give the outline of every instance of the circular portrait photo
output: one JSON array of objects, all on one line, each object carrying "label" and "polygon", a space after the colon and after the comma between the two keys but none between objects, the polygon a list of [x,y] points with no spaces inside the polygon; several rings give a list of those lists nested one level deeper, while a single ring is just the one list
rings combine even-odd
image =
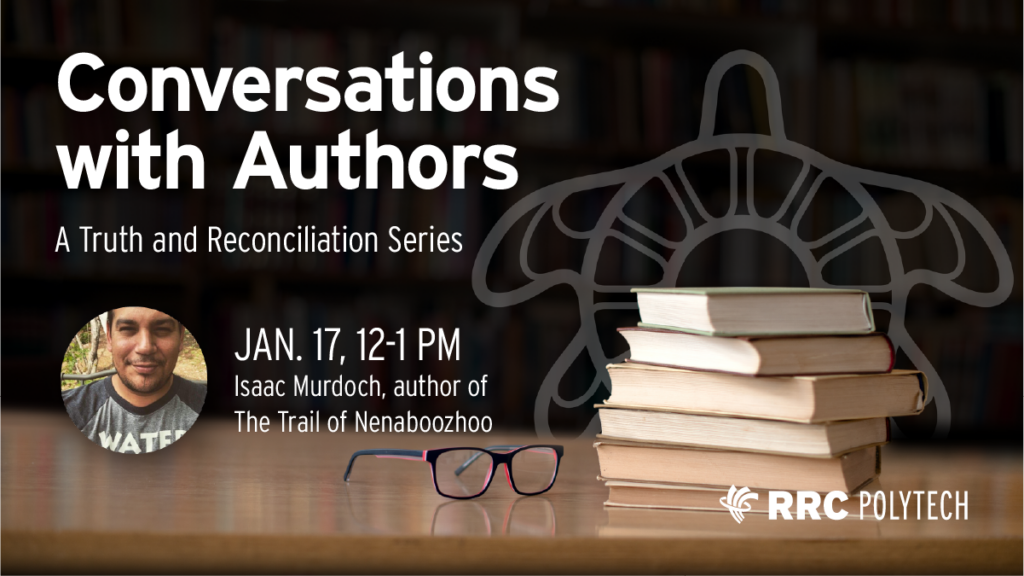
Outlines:
[{"label": "circular portrait photo", "polygon": [[127,454],[149,453],[168,447],[188,431],[199,416],[207,394],[206,364],[201,349],[189,331],[176,319],[158,310],[140,307],[126,307],[108,311],[93,319],[75,334],[66,351],[61,368],[61,393],[72,422],[93,442],[111,451]]}]

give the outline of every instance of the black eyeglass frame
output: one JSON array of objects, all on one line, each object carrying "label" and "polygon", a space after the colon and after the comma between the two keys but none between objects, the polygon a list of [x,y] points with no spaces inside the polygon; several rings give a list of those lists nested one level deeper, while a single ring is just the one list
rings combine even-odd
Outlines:
[{"label": "black eyeglass frame", "polygon": [[[507,479],[511,488],[518,494],[525,496],[539,495],[546,492],[552,488],[557,477],[564,451],[564,447],[560,445],[508,445],[490,446],[486,448],[470,447],[456,447],[426,450],[374,449],[360,450],[353,453],[348,463],[343,480],[348,483],[353,464],[357,457],[367,455],[386,458],[395,458],[428,462],[431,466],[431,479],[437,493],[443,497],[461,500],[477,498],[485,493],[493,480],[495,471],[499,465],[504,464]],[[459,451],[474,451],[478,453],[469,459],[454,471],[457,476],[484,453],[490,455],[492,462],[491,472],[486,483],[478,493],[470,496],[457,496],[443,493],[438,486],[436,476],[436,464],[439,457],[446,452]],[[555,468],[550,484],[542,490],[534,492],[526,492],[519,490],[515,484],[514,473],[511,463],[514,456],[523,450],[549,448],[555,452]],[[507,452],[493,452],[493,450],[510,450]]]}]

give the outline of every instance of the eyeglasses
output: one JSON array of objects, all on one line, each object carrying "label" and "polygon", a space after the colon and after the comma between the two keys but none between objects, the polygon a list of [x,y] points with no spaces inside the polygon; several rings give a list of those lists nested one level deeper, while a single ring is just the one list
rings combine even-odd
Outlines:
[{"label": "eyeglasses", "polygon": [[485,449],[460,447],[420,451],[414,450],[382,449],[361,450],[352,454],[345,472],[344,479],[348,483],[354,461],[360,456],[371,455],[380,458],[394,458],[430,462],[432,480],[437,493],[448,498],[463,499],[474,498],[484,493],[490,485],[496,467],[504,463],[506,476],[510,486],[516,493],[529,496],[544,493],[553,486],[564,450],[560,445],[490,446]]}]

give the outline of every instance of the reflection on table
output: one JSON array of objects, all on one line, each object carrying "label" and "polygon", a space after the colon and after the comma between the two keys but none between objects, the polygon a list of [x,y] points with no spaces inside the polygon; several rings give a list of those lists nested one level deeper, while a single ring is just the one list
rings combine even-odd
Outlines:
[{"label": "reflection on table", "polygon": [[431,536],[493,536],[498,535],[543,537],[556,535],[556,515],[554,507],[547,497],[541,495],[532,497],[521,497],[508,503],[488,501],[452,501],[441,504],[435,508],[431,529]]}]

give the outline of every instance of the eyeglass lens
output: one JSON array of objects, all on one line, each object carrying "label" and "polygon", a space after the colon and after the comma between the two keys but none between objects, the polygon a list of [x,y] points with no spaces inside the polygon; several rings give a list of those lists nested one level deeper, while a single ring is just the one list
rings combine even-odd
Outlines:
[{"label": "eyeglass lens", "polygon": [[[446,496],[461,497],[468,497],[480,494],[488,484],[492,473],[493,462],[491,456],[485,452],[472,450],[453,450],[444,452],[438,456],[434,469],[436,485],[440,493]],[[472,458],[472,462],[460,474],[456,475],[456,470]]]},{"label": "eyeglass lens", "polygon": [[532,447],[515,453],[512,458],[511,475],[517,490],[522,493],[529,494],[541,492],[549,488],[554,481],[557,468],[557,456],[554,449],[546,447]]}]

